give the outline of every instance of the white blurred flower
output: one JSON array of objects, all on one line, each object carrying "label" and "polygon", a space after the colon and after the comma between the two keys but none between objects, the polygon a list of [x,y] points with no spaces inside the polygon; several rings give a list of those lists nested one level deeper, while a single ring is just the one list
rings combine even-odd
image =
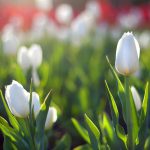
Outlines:
[{"label": "white blurred flower", "polygon": [[30,63],[31,65],[30,60],[29,53],[27,48],[24,46],[23,46],[19,48],[17,57],[17,61],[18,63],[24,71],[28,70],[30,67]]},{"label": "white blurred flower", "polygon": [[141,105],[141,99],[139,95],[139,94],[134,86],[131,86],[131,90],[133,98],[136,108],[136,109],[138,112],[141,108],[142,103]]},{"label": "white blurred flower", "polygon": [[140,49],[138,42],[135,38],[132,33],[126,32],[128,33],[124,33],[120,40],[118,41],[116,53],[115,67],[118,72],[123,75],[129,75],[134,73],[138,70],[139,66]]},{"label": "white blurred flower", "polygon": [[18,63],[25,72],[31,67],[32,69],[32,74],[33,82],[35,86],[39,86],[40,82],[40,80],[37,72],[37,68],[41,65],[42,61],[42,50],[41,46],[37,44],[32,44],[34,45],[30,45],[32,46],[28,49],[25,47],[24,46],[22,47],[18,50],[17,61]]},{"label": "white blurred flower", "polygon": [[57,117],[57,111],[54,107],[50,107],[48,111],[48,112],[45,124],[45,128],[46,130],[50,128],[53,124],[55,121],[56,123]]},{"label": "white blurred flower", "polygon": [[32,44],[34,45],[30,45],[32,46],[30,47],[28,52],[29,52],[30,61],[31,65],[33,68],[37,68],[41,65],[42,61],[42,50],[41,46],[37,44]]},{"label": "white blurred flower", "polygon": [[37,7],[38,8],[42,10],[48,11],[49,10],[53,7],[53,0],[35,0],[35,3]]},{"label": "white blurred flower", "polygon": [[91,12],[89,13],[93,14],[93,16],[97,18],[100,17],[101,13],[100,7],[97,1],[95,0],[91,0],[93,1],[88,1],[86,5],[86,11]]},{"label": "white blurred flower", "polygon": [[71,39],[73,43],[78,41],[80,43],[82,39],[86,37],[90,32],[91,30],[95,28],[95,20],[92,15],[88,12],[85,11],[83,12],[76,18],[74,20],[71,24]]},{"label": "white blurred flower", "polygon": [[8,55],[15,55],[17,51],[18,47],[20,43],[20,42],[18,38],[15,34],[15,33],[12,32],[11,29],[3,33],[2,38],[2,45],[4,53]]},{"label": "white blurred flower", "polygon": [[31,29],[30,34],[31,39],[39,39],[41,38],[46,34],[48,26],[49,26],[49,19],[46,15],[42,13],[39,13],[35,15],[33,20]]},{"label": "white blurred flower", "polygon": [[34,114],[35,118],[38,114],[40,110],[40,101],[39,96],[36,92],[32,92],[32,105],[34,112]]},{"label": "white blurred flower", "polygon": [[148,49],[150,46],[150,32],[149,31],[145,31],[141,33],[140,32],[139,38],[139,42],[141,46],[145,49]]},{"label": "white blurred flower", "polygon": [[131,9],[129,13],[121,14],[119,15],[118,19],[118,23],[124,28],[130,29],[138,27],[142,20],[142,15],[140,9]]},{"label": "white blurred flower", "polygon": [[57,18],[58,22],[63,24],[68,25],[71,21],[73,17],[73,12],[72,7],[68,4],[62,4],[57,7],[55,15],[56,15],[56,20]]},{"label": "white blurred flower", "polygon": [[18,117],[23,117],[23,118],[28,116],[29,112],[29,98],[30,94],[25,90],[21,84],[16,81],[13,80],[11,84],[6,87],[5,96],[7,103],[12,114]]}]

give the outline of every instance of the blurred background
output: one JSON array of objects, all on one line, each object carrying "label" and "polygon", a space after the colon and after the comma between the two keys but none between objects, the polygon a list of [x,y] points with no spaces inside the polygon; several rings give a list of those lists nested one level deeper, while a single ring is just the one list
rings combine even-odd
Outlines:
[{"label": "blurred background", "polygon": [[[34,86],[34,91],[38,92],[42,101],[51,88],[54,90],[52,105],[56,107],[59,115],[58,120],[54,126],[53,131],[49,135],[49,149],[52,149],[59,139],[66,133],[68,133],[70,137],[70,150],[81,144],[85,143],[72,125],[71,118],[74,117],[82,123],[84,113],[86,113],[94,120],[99,113],[104,110],[109,114],[110,110],[107,101],[107,96],[104,84],[104,80],[107,79],[112,91],[117,100],[116,85],[105,58],[108,56],[113,66],[114,64],[116,47],[118,41],[124,32],[132,31],[139,43],[141,48],[140,68],[138,72],[132,76],[131,84],[135,85],[142,99],[144,92],[145,83],[150,80],[150,10],[150,0],[128,0],[124,1],[116,0],[36,0],[0,0],[0,87],[4,92],[5,85],[10,84],[13,79],[21,83],[25,88],[29,90],[30,80],[32,76],[31,69],[24,71],[19,64],[17,60],[18,51],[22,46],[26,46],[28,48],[33,44],[39,44],[43,51],[43,59],[42,64],[37,70],[39,77],[40,83]],[[0,103],[0,115],[6,116],[1,100]],[[1,134],[0,148],[2,148],[3,139]]]}]

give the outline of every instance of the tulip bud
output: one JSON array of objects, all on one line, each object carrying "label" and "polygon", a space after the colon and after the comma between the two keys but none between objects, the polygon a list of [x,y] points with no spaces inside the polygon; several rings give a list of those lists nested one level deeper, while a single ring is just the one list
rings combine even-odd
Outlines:
[{"label": "tulip bud", "polygon": [[73,11],[71,6],[67,4],[62,4],[59,6],[58,7],[56,10],[56,17],[59,22],[60,23],[68,25],[71,21],[73,17]]},{"label": "tulip bud", "polygon": [[35,118],[38,114],[40,110],[40,103],[39,96],[36,92],[32,92],[32,105],[34,112],[34,114]]},{"label": "tulip bud", "polygon": [[5,96],[7,103],[12,114],[18,117],[23,117],[23,118],[28,116],[29,112],[29,99],[30,95],[23,87],[23,86],[16,81],[13,80],[11,84],[6,87]]},{"label": "tulip bud", "polygon": [[8,33],[2,36],[2,38],[3,50],[5,54],[10,55],[15,55],[17,51],[17,49],[19,45],[19,40],[16,35],[15,35],[12,33]]},{"label": "tulip bud", "polygon": [[48,111],[48,112],[45,124],[45,129],[49,129],[52,125],[55,121],[56,123],[57,117],[57,111],[54,107],[50,107]]},{"label": "tulip bud", "polygon": [[126,32],[128,33],[124,33],[120,40],[118,42],[117,46],[116,55],[115,66],[117,71],[121,74],[127,76],[134,73],[138,70],[139,66],[139,64],[140,48],[138,43],[137,41],[133,35],[132,33]]},{"label": "tulip bud", "polygon": [[34,44],[30,47],[29,52],[30,62],[32,67],[35,68],[39,67],[41,65],[42,61],[42,47],[41,49],[40,45]]},{"label": "tulip bud", "polygon": [[136,109],[138,112],[141,108],[141,100],[139,95],[135,87],[133,86],[131,86],[131,90],[133,98],[136,108]]},{"label": "tulip bud", "polygon": [[20,65],[22,69],[26,71],[28,68],[29,70],[30,64],[30,60],[28,52],[28,49],[27,48],[23,46],[24,47],[22,47],[18,50],[17,61],[19,65]]}]

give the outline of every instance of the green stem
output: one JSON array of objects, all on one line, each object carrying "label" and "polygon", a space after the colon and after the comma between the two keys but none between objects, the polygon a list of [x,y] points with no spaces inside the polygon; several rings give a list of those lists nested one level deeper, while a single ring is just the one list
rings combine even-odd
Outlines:
[{"label": "green stem", "polygon": [[132,118],[131,113],[133,112],[131,112],[130,97],[130,93],[129,89],[130,91],[129,87],[130,89],[129,84],[129,77],[125,77],[125,85],[126,99],[126,120],[127,126],[128,138],[127,142],[128,148],[130,150],[134,150],[134,141],[132,131],[133,133],[132,126],[132,121],[131,123]]}]

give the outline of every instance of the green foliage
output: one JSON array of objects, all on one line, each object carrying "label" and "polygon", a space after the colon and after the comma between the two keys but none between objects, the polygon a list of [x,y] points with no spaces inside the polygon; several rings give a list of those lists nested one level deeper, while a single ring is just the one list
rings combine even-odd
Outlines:
[{"label": "green foliage", "polygon": [[[106,113],[102,112],[101,113],[99,117],[100,131],[93,122],[85,114],[85,124],[87,125],[87,129],[91,143],[92,149],[96,150],[97,149],[109,149],[136,150],[142,150],[140,149],[148,150],[149,148],[150,142],[149,138],[150,134],[148,123],[148,112],[150,111],[148,99],[149,99],[148,92],[149,92],[148,87],[148,82],[146,85],[144,97],[142,104],[141,110],[138,112],[136,109],[135,102],[132,95],[129,83],[129,77],[125,77],[125,86],[123,86],[123,85],[117,74],[107,58],[108,63],[117,83],[118,88],[118,97],[120,101],[122,108],[122,112],[120,113],[118,108],[118,104],[115,99],[107,83],[107,81],[105,81],[106,88],[108,92],[112,121]],[[123,115],[124,123],[126,124],[127,130],[125,133],[126,128],[120,124],[120,117],[122,117]],[[74,126],[78,129],[79,124],[78,122],[78,127],[75,123]],[[77,131],[82,135],[80,130]]]}]

